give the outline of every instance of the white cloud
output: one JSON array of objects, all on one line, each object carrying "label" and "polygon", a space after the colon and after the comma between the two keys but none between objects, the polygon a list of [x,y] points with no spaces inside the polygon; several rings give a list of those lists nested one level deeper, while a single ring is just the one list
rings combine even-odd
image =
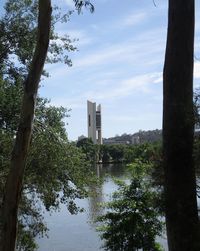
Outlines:
[{"label": "white cloud", "polygon": [[[92,51],[84,57],[74,60],[74,66],[79,67],[85,67],[103,64],[104,65],[110,63],[114,63],[119,62],[127,64],[129,62],[138,64],[138,62],[144,63],[145,59],[148,64],[152,61],[157,62],[156,59],[157,56],[162,59],[159,54],[160,53],[164,52],[165,44],[160,37],[160,30],[154,30],[150,32],[144,33],[136,38],[135,37],[129,40],[130,41],[126,41],[119,43],[114,43],[108,46],[107,46],[100,50]],[[148,36],[148,40],[146,39]]]},{"label": "white cloud", "polygon": [[160,114],[158,114],[151,112],[153,113],[146,113],[144,117],[143,114],[137,114],[137,116],[124,115],[120,114],[120,115],[118,114],[114,116],[112,116],[106,117],[106,120],[116,122],[114,123],[119,122],[119,123],[122,122],[126,123],[129,122],[146,122],[151,119],[153,120],[156,117],[160,116]]},{"label": "white cloud", "polygon": [[[163,65],[164,52],[165,48],[165,39],[162,34],[166,32],[162,27],[157,29],[147,30],[141,33],[137,34],[137,36],[131,37],[127,40],[125,39],[120,42],[118,41],[113,41],[108,44],[102,43],[102,45],[97,48],[94,46],[89,47],[95,41],[99,40],[98,36],[93,34],[92,36],[85,30],[72,29],[67,33],[72,37],[76,37],[81,39],[77,42],[81,45],[90,45],[85,48],[70,56],[72,58],[73,66],[71,69],[66,69],[66,66],[56,67],[53,73],[53,77],[59,77],[72,75],[76,72],[79,72],[79,74],[87,69],[88,72],[92,72],[104,74],[109,71],[113,71],[113,69],[119,68],[120,64],[122,69],[125,69],[125,65],[128,67],[132,66],[134,71],[136,72],[141,66],[148,69],[148,71],[155,70],[155,66]],[[126,74],[125,72],[121,72],[121,74]],[[139,75],[140,72],[135,73]],[[62,32],[60,29],[59,33]],[[159,55],[163,54],[163,56]]]},{"label": "white cloud", "polygon": [[153,6],[153,2],[149,10],[146,8],[139,8],[141,9],[135,8],[137,10],[135,11],[130,12],[131,9],[122,16],[120,16],[112,22],[108,24],[104,25],[106,30],[112,30],[112,33],[114,29],[120,30],[119,29],[129,28],[135,26],[143,25],[146,21],[152,20],[152,19],[161,17],[166,19],[167,15],[166,6],[166,1],[160,1],[156,8]]},{"label": "white cloud", "polygon": [[65,3],[70,7],[74,7],[74,1],[72,0],[65,0]]},{"label": "white cloud", "polygon": [[[158,76],[158,78],[154,80],[154,83],[162,83],[163,81],[163,77],[161,72]],[[160,75],[160,76],[159,77],[159,75]]]},{"label": "white cloud", "polygon": [[141,75],[133,77],[128,79],[122,80],[122,81],[118,83],[114,83],[106,88],[102,89],[98,89],[84,93],[83,98],[88,99],[94,99],[102,102],[103,101],[116,99],[120,98],[120,99],[133,94],[137,92],[142,93],[147,93],[151,92],[151,85],[156,83],[156,78],[157,80],[160,75],[161,74],[156,72],[154,73]]},{"label": "white cloud", "polygon": [[66,27],[61,26],[60,29],[57,30],[57,32],[59,36],[63,36],[68,35],[73,41],[73,39],[77,40],[72,44],[76,43],[75,44],[79,47],[83,45],[87,45],[92,43],[93,41],[94,43],[93,37],[90,36],[85,30],[81,29],[70,29],[66,30]]},{"label": "white cloud", "polygon": [[121,20],[120,24],[122,25],[120,26],[132,26],[142,23],[148,16],[146,12],[143,12],[139,13],[134,13],[124,18],[124,20]]},{"label": "white cloud", "polygon": [[90,43],[94,42],[94,40],[90,35],[85,32],[87,31],[81,30],[68,30],[67,33],[71,38],[77,39],[78,40],[74,43],[78,46],[79,49],[80,46],[87,45],[92,44]]},{"label": "white cloud", "polygon": [[[152,92],[152,88],[157,82],[156,80],[160,78],[161,72],[155,72],[153,73],[135,76],[134,77],[115,82],[115,79],[108,84],[102,87],[100,84],[95,86],[91,89],[86,90],[82,92],[76,91],[71,97],[66,92],[66,97],[63,93],[61,97],[52,98],[51,104],[58,106],[62,105],[65,107],[69,107],[73,109],[80,109],[84,107],[86,100],[93,100],[97,102],[106,103],[115,101],[120,100],[129,96],[137,94],[137,95],[148,94]],[[103,83],[104,85],[104,81],[102,78]]]},{"label": "white cloud", "polygon": [[97,64],[103,64],[113,59],[115,59],[115,60],[121,56],[119,55],[123,55],[125,50],[128,48],[123,48],[123,46],[118,47],[114,46],[103,49],[103,50],[95,52],[88,55],[81,59],[74,61],[74,65],[77,67],[82,67],[93,66]]}]

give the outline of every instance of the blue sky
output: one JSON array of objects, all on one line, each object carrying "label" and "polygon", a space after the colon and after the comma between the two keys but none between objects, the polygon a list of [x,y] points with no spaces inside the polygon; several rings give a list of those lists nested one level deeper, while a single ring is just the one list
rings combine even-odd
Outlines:
[{"label": "blue sky", "polygon": [[[70,118],[67,119],[68,125],[66,126],[69,137],[69,139],[74,140],[81,134],[87,135],[87,100],[91,100],[102,105],[102,115],[103,137],[109,137],[125,133],[134,133],[141,129],[145,130],[161,128],[162,124],[162,73],[166,41],[167,21],[167,1],[163,0],[155,1],[156,7],[152,0],[126,0],[122,1],[112,0],[94,0],[95,12],[91,15],[89,11],[84,10],[81,15],[74,13],[67,24],[61,24],[57,26],[57,32],[61,34],[67,33],[73,38],[80,38],[76,43],[78,48],[77,52],[69,53],[74,65],[70,68],[63,64],[51,65],[46,65],[51,77],[43,81],[40,91],[40,95],[44,97],[50,98],[53,105],[62,106],[72,109],[70,113]],[[196,23],[196,32],[195,53],[197,57],[200,57],[200,18],[197,12]],[[54,0],[54,2],[60,6],[64,12],[73,8],[73,0]],[[200,62],[195,60],[195,85],[197,86],[200,81]],[[200,5],[198,1],[195,9],[199,9]]]}]

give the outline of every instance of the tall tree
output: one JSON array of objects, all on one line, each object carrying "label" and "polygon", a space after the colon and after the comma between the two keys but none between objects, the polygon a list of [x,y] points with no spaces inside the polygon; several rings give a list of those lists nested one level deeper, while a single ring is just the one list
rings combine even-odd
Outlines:
[{"label": "tall tree", "polygon": [[169,0],[168,25],[167,43],[165,59],[164,72],[163,128],[163,142],[164,160],[165,182],[166,214],[166,220],[168,241],[169,251],[195,251],[200,250],[198,238],[198,217],[196,197],[196,188],[195,173],[192,156],[193,146],[194,117],[193,112],[193,62],[194,40],[194,0]]},{"label": "tall tree", "polygon": [[[23,95],[21,110],[20,121],[15,138],[15,142],[11,157],[11,162],[6,184],[3,191],[4,195],[3,204],[1,200],[0,217],[0,251],[8,251],[15,250],[18,211],[22,188],[26,161],[29,149],[33,126],[33,123],[38,86],[42,73],[44,74],[43,68],[45,61],[53,63],[63,61],[71,66],[71,62],[63,52],[76,49],[71,45],[71,41],[68,36],[61,38],[53,32],[54,25],[58,20],[66,22],[71,12],[63,16],[57,15],[51,16],[51,0],[38,0],[28,1],[22,0],[18,1],[8,0],[6,3],[6,14],[4,20],[0,20],[0,75],[3,76],[3,81],[7,78],[15,83],[21,79],[21,83],[24,82]],[[89,6],[90,10],[95,10],[89,1],[74,0],[76,9],[80,12],[82,6]],[[15,55],[18,60],[18,64],[12,61],[10,55]],[[69,203],[70,210],[74,210],[73,204]],[[35,25],[35,18],[39,19],[37,25]],[[3,127],[7,126],[3,121]],[[49,55],[47,56],[48,47],[49,49]],[[49,45],[49,39],[52,43]],[[55,42],[59,40],[59,44]],[[59,45],[62,41],[62,46]],[[74,192],[77,192],[75,188]]]},{"label": "tall tree", "polygon": [[18,210],[21,188],[22,190],[22,185],[26,159],[30,143],[31,135],[32,131],[35,106],[38,88],[39,83],[46,57],[49,43],[51,22],[51,0],[40,0],[39,3],[38,27],[37,42],[33,58],[27,78],[23,86],[25,86],[19,125],[14,146],[12,151],[10,172],[9,172],[5,188],[3,203],[1,212],[2,222],[2,228],[0,248],[1,251],[11,251],[15,250],[16,239],[17,219]]},{"label": "tall tree", "polygon": [[[48,100],[38,97],[35,112],[33,132],[31,138],[31,144],[26,162],[26,168],[24,177],[18,216],[17,250],[35,250],[36,244],[34,238],[45,235],[47,230],[46,225],[42,216],[42,208],[38,205],[38,201],[43,204],[47,211],[57,210],[62,203],[71,214],[75,214],[80,210],[75,204],[75,198],[83,198],[87,193],[88,184],[91,184],[92,175],[90,167],[85,160],[85,155],[72,143],[68,142],[67,134],[63,120],[64,118],[68,117],[68,110],[62,107],[57,107],[51,106]],[[19,82],[13,83],[7,79],[3,81],[0,79],[0,165],[0,204],[1,204],[6,177],[9,169],[9,162],[10,154],[14,141],[14,137],[19,120],[20,106],[23,88]]]}]

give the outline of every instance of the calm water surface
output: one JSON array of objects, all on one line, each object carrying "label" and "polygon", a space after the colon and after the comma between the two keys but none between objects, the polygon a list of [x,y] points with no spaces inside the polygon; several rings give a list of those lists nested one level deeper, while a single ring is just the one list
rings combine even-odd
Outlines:
[{"label": "calm water surface", "polygon": [[[109,200],[112,194],[117,188],[112,178],[113,177],[118,178],[122,180],[128,180],[128,173],[125,166],[117,164],[111,164],[104,166],[99,164],[96,168],[97,175],[104,178],[104,182],[100,186],[92,187],[91,190],[94,191],[95,196],[82,200],[77,200],[77,205],[84,208],[86,212],[75,215],[70,215],[67,210],[65,206],[62,206],[60,211],[50,214],[46,212],[44,216],[49,228],[49,238],[43,238],[38,240],[39,247],[39,251],[98,251],[103,250],[101,247],[103,243],[99,237],[98,233],[95,231],[96,225],[92,222],[96,217],[102,213],[102,209],[98,206],[99,202],[104,202]],[[166,251],[166,240],[162,239],[161,241]]]}]

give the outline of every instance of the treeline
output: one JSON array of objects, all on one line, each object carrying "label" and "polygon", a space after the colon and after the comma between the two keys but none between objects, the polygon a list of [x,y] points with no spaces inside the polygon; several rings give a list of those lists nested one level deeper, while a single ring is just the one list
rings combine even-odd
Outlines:
[{"label": "treeline", "polygon": [[[138,159],[142,159],[147,162],[152,161],[154,162],[154,170],[158,176],[163,176],[162,159],[162,142],[160,141],[149,143],[148,142],[140,144],[134,145],[117,144],[101,145],[97,145],[93,143],[91,139],[85,138],[78,141],[76,145],[80,150],[84,153],[87,160],[92,163],[96,162],[105,163],[131,163]],[[195,167],[198,174],[200,170],[200,134],[196,134],[194,140],[194,145],[193,154]]]},{"label": "treeline", "polygon": [[142,158],[148,161],[149,159],[154,158],[154,155],[157,155],[158,151],[159,153],[161,148],[161,143],[159,142],[150,143],[146,143],[135,145],[116,144],[102,145],[95,145],[92,141],[91,139],[86,138],[79,140],[77,143],[77,147],[81,148],[84,153],[85,153],[87,160],[94,162],[111,163],[109,162],[121,162],[130,163],[134,161],[134,160],[138,158]]}]

